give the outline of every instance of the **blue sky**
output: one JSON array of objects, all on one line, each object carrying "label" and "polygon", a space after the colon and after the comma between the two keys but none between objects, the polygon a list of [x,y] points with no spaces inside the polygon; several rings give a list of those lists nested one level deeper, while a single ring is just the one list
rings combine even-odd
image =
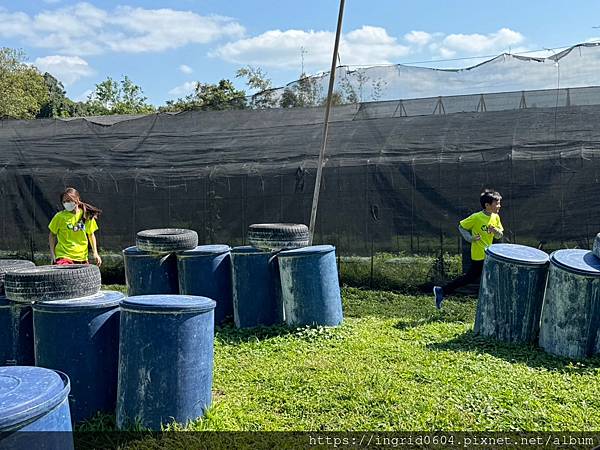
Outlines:
[{"label": "blue sky", "polygon": [[[238,87],[244,87],[243,80],[234,80],[236,69],[249,64],[263,68],[277,87],[297,78],[301,70],[303,55],[305,72],[315,73],[329,69],[338,7],[338,0],[292,2],[265,0],[247,1],[179,0],[72,1],[68,0],[0,0],[0,46],[24,49],[30,62],[61,79],[72,99],[83,100],[94,86],[108,76],[118,79],[125,75],[141,86],[151,102],[156,105],[188,93],[196,81],[214,83],[223,78],[233,79]],[[536,0],[502,1],[421,0],[417,2],[346,0],[340,63],[358,66],[403,63],[492,55],[510,51],[514,53],[567,46],[600,39],[600,8],[599,1],[546,1]],[[476,64],[483,59],[424,63],[420,66],[454,68]],[[533,55],[549,55],[546,50]]]}]

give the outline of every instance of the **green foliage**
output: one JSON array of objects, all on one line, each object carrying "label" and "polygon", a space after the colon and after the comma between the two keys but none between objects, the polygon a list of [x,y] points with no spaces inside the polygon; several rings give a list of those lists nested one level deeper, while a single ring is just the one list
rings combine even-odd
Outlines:
[{"label": "green foliage", "polygon": [[48,94],[48,98],[41,108],[36,118],[60,118],[77,116],[81,115],[82,107],[80,103],[75,103],[66,96],[66,92],[62,83],[50,74],[46,72],[43,75],[44,80]]},{"label": "green foliage", "polygon": [[174,101],[167,101],[166,106],[160,108],[160,112],[173,111],[202,110],[231,110],[244,109],[247,107],[245,91],[236,89],[231,81],[226,79],[221,79],[218,84],[210,84],[197,82],[194,93]]},{"label": "green foliage", "polygon": [[[327,99],[327,95],[322,92],[322,88],[315,77],[310,77],[303,73],[299,80],[290,87],[285,88],[280,100],[280,106],[285,108],[294,107],[307,107],[322,106],[326,105]],[[333,90],[331,104],[331,106],[337,106],[350,103],[346,98],[343,91],[337,91]]]},{"label": "green foliage", "polygon": [[302,73],[299,80],[291,87],[285,88],[280,101],[280,106],[284,108],[295,107],[306,107],[317,106],[323,102],[321,88],[317,82],[316,78],[307,76],[305,73]]},{"label": "green foliage", "polygon": [[246,83],[250,89],[253,89],[259,91],[251,97],[251,102],[250,106],[253,108],[272,108],[277,106],[277,99],[274,98],[273,92],[272,81],[268,78],[266,73],[260,67],[247,66],[237,70],[236,74],[236,78],[246,78]]},{"label": "green foliage", "polygon": [[134,83],[125,75],[122,80],[118,82],[109,77],[105,80],[97,84],[93,92],[89,95],[82,112],[86,115],[138,114],[147,114],[155,112],[155,107],[145,102],[148,98],[144,96],[142,88]]},{"label": "green foliage", "polygon": [[29,119],[36,117],[43,105],[47,102],[48,94],[44,78],[36,68],[25,63],[25,56],[23,52],[8,48],[0,48],[0,118]]}]

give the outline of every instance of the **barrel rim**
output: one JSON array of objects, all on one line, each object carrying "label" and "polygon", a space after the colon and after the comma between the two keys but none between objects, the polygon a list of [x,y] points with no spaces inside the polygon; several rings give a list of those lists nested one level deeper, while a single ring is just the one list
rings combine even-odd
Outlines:
[{"label": "barrel rim", "polygon": [[[574,267],[569,265],[564,262],[557,259],[557,255],[566,252],[576,253],[582,255],[585,259],[585,256],[591,255],[594,259],[598,259],[591,251],[583,249],[561,249],[553,252],[550,256],[550,261],[556,266],[568,272],[583,275],[594,277],[600,277],[600,262],[598,262],[599,268],[594,270],[588,270],[581,268]],[[593,266],[589,266],[589,267],[593,269]]]},{"label": "barrel rim", "polygon": [[211,244],[209,245],[201,245],[197,246],[193,249],[190,249],[177,252],[177,256],[179,259],[188,257],[199,256],[216,256],[227,253],[231,251],[231,246],[224,244]]},{"label": "barrel rim", "polygon": [[274,255],[280,253],[280,251],[273,251],[263,250],[250,245],[244,246],[236,246],[231,249],[231,254],[240,255],[245,255],[243,254],[252,255]]},{"label": "barrel rim", "polygon": [[109,308],[117,308],[125,297],[123,293],[116,291],[106,290],[90,296],[54,301],[47,301],[37,302],[33,304],[33,309],[40,311],[51,311],[66,310],[70,311],[94,309]]},{"label": "barrel rim", "polygon": [[303,256],[315,254],[324,254],[332,252],[336,250],[335,246],[331,245],[318,245],[314,246],[310,246],[293,249],[288,250],[284,250],[278,253],[278,257]]},{"label": "barrel rim", "polygon": [[122,250],[122,254],[128,256],[132,257],[139,256],[156,256],[160,254],[155,254],[141,250],[135,245],[134,246],[130,246]]},{"label": "barrel rim", "polygon": [[[507,244],[503,243],[501,244],[493,244],[485,249],[485,254],[491,256],[496,259],[508,262],[531,266],[543,266],[549,263],[550,256],[545,252],[536,248],[518,244]],[[512,257],[508,255],[496,253],[494,250],[497,249],[507,248],[508,246],[531,250],[535,253],[538,253],[540,257],[544,256],[544,260],[530,260],[520,259],[516,257]]]},{"label": "barrel rim", "polygon": [[[30,366],[8,366],[4,367],[0,367],[0,375],[7,371],[10,372],[32,372],[45,373],[48,377],[52,373],[59,377],[42,396],[21,403],[8,408],[3,408],[0,412],[0,431],[9,431],[16,428],[21,424],[25,425],[50,412],[67,398],[70,391],[70,381],[68,376],[63,372],[40,367]],[[17,375],[9,373],[5,376],[13,376]],[[60,386],[58,382],[59,379],[61,381]]]},{"label": "barrel rim", "polygon": [[143,295],[127,297],[121,302],[121,311],[137,311],[165,313],[189,313],[206,312],[214,310],[216,306],[216,302],[208,297],[188,295],[162,294],[154,294],[150,295]]}]

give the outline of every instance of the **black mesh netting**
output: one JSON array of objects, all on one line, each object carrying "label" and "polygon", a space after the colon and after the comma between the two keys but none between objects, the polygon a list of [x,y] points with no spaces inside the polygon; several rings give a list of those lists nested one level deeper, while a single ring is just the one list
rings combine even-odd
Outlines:
[{"label": "black mesh netting", "polygon": [[[99,243],[103,249],[119,250],[134,243],[136,231],[147,228],[178,227],[197,229],[201,243],[243,244],[248,224],[260,222],[299,222],[308,224],[322,130],[323,108],[265,110],[166,114],[131,118],[17,121],[0,121],[0,248],[4,250],[35,251],[47,249],[47,223],[60,206],[58,196],[65,186],[76,186],[85,200],[105,209],[100,221]],[[456,221],[479,208],[478,197],[481,187],[493,187],[504,195],[504,206],[501,213],[508,241],[536,245],[578,245],[586,248],[600,227],[598,186],[600,153],[600,105],[578,105],[500,110],[405,117],[387,102],[337,107],[333,112],[315,241],[336,244],[341,254],[368,254],[371,250],[421,253],[460,250]]]}]

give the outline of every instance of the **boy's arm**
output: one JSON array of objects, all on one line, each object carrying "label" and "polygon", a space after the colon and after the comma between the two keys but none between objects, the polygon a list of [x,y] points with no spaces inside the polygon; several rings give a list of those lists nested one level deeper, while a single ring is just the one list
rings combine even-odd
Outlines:
[{"label": "boy's arm", "polygon": [[498,240],[503,238],[503,227],[500,220],[499,215],[498,217],[497,224],[491,228],[494,234],[494,238]]},{"label": "boy's arm", "polygon": [[458,227],[458,229],[461,235],[467,242],[471,243],[473,239],[470,231],[464,228],[459,224]]}]

